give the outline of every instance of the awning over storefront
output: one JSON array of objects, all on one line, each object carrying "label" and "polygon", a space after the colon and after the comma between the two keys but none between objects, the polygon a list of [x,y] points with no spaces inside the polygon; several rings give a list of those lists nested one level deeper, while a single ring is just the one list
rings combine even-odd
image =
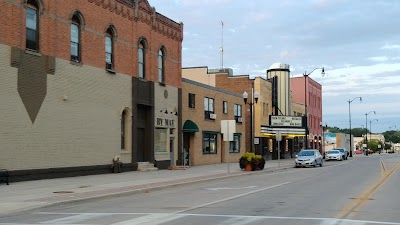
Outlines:
[{"label": "awning over storefront", "polygon": [[197,125],[192,121],[190,120],[186,120],[183,127],[183,132],[188,132],[188,133],[192,132],[192,133],[200,131],[199,130],[199,129]]}]

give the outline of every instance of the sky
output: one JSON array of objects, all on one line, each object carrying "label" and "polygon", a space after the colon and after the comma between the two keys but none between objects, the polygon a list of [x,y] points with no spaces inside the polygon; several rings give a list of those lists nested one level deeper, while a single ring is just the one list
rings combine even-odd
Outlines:
[{"label": "sky", "polygon": [[350,104],[351,112],[352,128],[372,125],[372,133],[400,129],[400,1],[396,0],[248,0],[149,0],[150,5],[156,8],[156,11],[177,22],[184,22],[184,37],[182,49],[182,67],[208,66],[210,68],[221,68],[220,49],[223,41],[224,56],[223,67],[233,69],[235,75],[265,76],[267,69],[275,62],[289,64],[292,77],[302,76],[303,72],[310,73],[314,68],[325,67],[325,77],[318,69],[309,75],[323,86],[323,125],[349,128],[349,101],[361,96],[362,102],[357,99]]}]

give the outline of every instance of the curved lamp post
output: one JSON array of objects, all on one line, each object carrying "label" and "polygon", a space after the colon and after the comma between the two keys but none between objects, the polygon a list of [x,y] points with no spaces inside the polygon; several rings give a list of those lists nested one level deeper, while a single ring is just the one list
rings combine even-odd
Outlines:
[{"label": "curved lamp post", "polygon": [[258,92],[256,91],[254,91],[254,83],[252,84],[251,93],[252,91],[251,101],[248,102],[248,93],[245,91],[243,94],[243,99],[245,104],[249,104],[250,106],[250,120],[251,118],[250,125],[250,130],[251,136],[250,134],[251,141],[250,139],[251,148],[251,152],[254,152],[254,142],[253,119],[253,107],[255,103],[257,103],[259,96]]},{"label": "curved lamp post", "polygon": [[349,99],[348,101],[349,105],[349,117],[350,133],[350,152],[349,156],[352,157],[353,154],[352,153],[353,150],[351,149],[353,148],[352,143],[352,134],[351,119],[351,104],[354,100],[359,99],[360,101],[361,102],[362,102],[362,98],[360,97],[356,97],[352,100]]},{"label": "curved lamp post", "polygon": [[372,122],[377,121],[378,123],[378,119],[374,119],[369,121],[370,123],[370,139],[371,141],[372,127]]},{"label": "curved lamp post", "polygon": [[308,124],[308,120],[307,103],[307,80],[308,76],[316,70],[318,69],[322,69],[321,74],[323,77],[325,74],[324,66],[320,68],[314,68],[310,73],[304,72],[303,77],[304,75],[304,83],[305,89],[304,93],[305,103],[305,121],[306,125],[305,130],[305,149],[308,149],[308,131],[309,133]]}]

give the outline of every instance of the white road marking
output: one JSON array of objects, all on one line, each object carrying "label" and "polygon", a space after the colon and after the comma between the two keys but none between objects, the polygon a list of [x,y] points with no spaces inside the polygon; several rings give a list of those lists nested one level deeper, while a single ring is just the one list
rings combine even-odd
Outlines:
[{"label": "white road marking", "polygon": [[79,215],[75,215],[61,218],[40,222],[43,224],[68,224],[66,223],[73,224],[78,223],[87,220],[99,217],[103,216],[102,215],[90,214],[77,214]]},{"label": "white road marking", "polygon": [[259,218],[246,218],[246,219],[242,221],[239,223],[233,223],[230,225],[242,225],[249,224],[253,222],[255,222],[263,219]]},{"label": "white road marking", "polygon": [[187,215],[181,215],[175,214],[177,215],[169,214],[150,214],[145,216],[123,221],[116,223],[110,224],[113,225],[143,225],[147,224],[156,225],[172,221],[186,216]]},{"label": "white road marking", "polygon": [[[160,216],[162,215],[166,217],[175,216],[180,216],[184,217],[188,216],[201,217],[209,217],[232,218],[243,218],[248,219],[246,218],[261,220],[273,219],[274,220],[299,220],[320,221],[320,224],[341,224],[339,225],[348,224],[355,224],[359,225],[368,224],[396,225],[400,225],[400,222],[396,222],[374,221],[364,220],[340,219],[330,218],[306,217],[294,217],[272,216],[257,216],[235,215],[228,215],[206,214],[196,214],[184,213],[180,214],[166,213],[156,213],[156,215]],[[95,214],[108,216],[123,215],[154,215],[154,213],[86,213],[89,214]],[[68,215],[87,214],[85,213],[71,213],[43,212],[38,213],[33,214],[54,215]],[[36,224],[13,223],[0,223],[0,225],[38,225]],[[65,225],[71,225],[70,223]],[[80,225],[78,224],[72,224],[75,225]]]},{"label": "white road marking", "polygon": [[246,187],[239,187],[235,188],[231,187],[227,187],[213,188],[204,188],[204,189],[213,191],[224,190],[233,190],[248,189],[255,188],[258,186],[250,186]]},{"label": "white road marking", "polygon": [[285,185],[292,183],[293,182],[285,182],[283,183],[271,186],[256,190],[244,193],[230,197],[223,199],[207,203],[192,207],[188,209],[177,211],[172,214],[179,214],[197,209],[216,204],[227,201],[235,199],[252,194],[267,190],[271,189]]},{"label": "white road marking", "polygon": [[[0,223],[0,225],[40,225],[40,224],[24,223]],[[56,224],[59,225],[99,225],[97,224]]]}]

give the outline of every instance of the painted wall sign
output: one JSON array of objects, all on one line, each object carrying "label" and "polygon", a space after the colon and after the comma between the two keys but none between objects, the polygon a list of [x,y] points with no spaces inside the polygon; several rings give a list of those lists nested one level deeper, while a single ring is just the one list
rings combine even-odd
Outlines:
[{"label": "painted wall sign", "polygon": [[171,119],[160,118],[156,118],[156,126],[169,127],[175,127],[175,120]]}]

